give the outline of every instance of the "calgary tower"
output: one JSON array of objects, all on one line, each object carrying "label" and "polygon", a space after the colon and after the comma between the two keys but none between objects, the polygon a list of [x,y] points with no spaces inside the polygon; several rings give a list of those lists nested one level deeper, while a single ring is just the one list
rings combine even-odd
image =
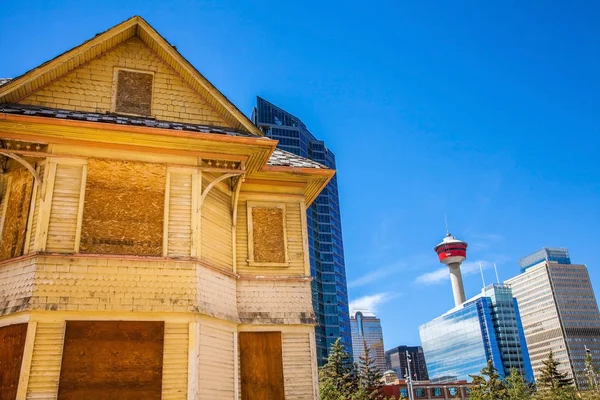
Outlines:
[{"label": "calgary tower", "polygon": [[434,249],[438,255],[440,262],[446,265],[449,269],[455,305],[455,307],[465,302],[465,294],[460,267],[462,262],[466,259],[466,250],[468,245],[467,243],[457,239],[448,232],[442,242],[437,245]]}]

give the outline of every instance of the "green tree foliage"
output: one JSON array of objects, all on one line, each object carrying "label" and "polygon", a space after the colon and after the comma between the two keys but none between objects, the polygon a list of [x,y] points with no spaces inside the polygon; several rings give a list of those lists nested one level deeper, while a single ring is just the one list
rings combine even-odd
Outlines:
[{"label": "green tree foliage", "polygon": [[385,398],[381,393],[383,384],[382,380],[382,373],[375,367],[375,363],[373,359],[370,355],[370,350],[364,340],[363,343],[363,354],[359,359],[359,366],[358,364],[359,372],[358,381],[359,391],[361,391],[360,397],[353,397],[352,400],[380,400]]},{"label": "green tree foliage", "polygon": [[548,358],[542,361],[544,365],[541,371],[541,374],[537,381],[537,386],[538,390],[535,397],[535,400],[577,400],[579,398],[573,385],[573,380],[567,377],[567,374],[559,372],[558,369],[560,362],[554,359],[552,351],[550,352]]},{"label": "green tree foliage", "polygon": [[489,360],[486,366],[480,371],[480,375],[470,375],[473,379],[473,385],[470,390],[469,399],[472,400],[509,400],[508,393],[506,388],[491,360]]},{"label": "green tree foliage", "polygon": [[508,400],[531,400],[533,393],[533,389],[530,384],[526,381],[521,373],[515,368],[511,368],[509,376],[505,380],[505,384],[507,395]]},{"label": "green tree foliage", "polygon": [[346,400],[350,398],[352,394],[358,390],[356,366],[351,355],[346,351],[339,338],[332,344],[326,364],[319,370],[319,388],[321,400]]},{"label": "green tree foliage", "polygon": [[339,339],[331,346],[327,363],[319,370],[319,391],[321,400],[387,400],[381,393],[381,388],[383,384],[381,380],[382,375],[374,365],[374,360],[370,357],[368,347],[364,343],[364,355],[360,357],[359,365],[353,362],[352,356],[347,352]]}]

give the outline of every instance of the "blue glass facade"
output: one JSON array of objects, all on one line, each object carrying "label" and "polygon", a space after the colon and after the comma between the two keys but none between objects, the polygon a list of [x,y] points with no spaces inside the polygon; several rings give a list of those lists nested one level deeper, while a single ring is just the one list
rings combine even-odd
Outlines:
[{"label": "blue glass facade", "polygon": [[[352,353],[352,347],[346,278],[337,181],[336,174],[307,211],[307,223],[309,240],[311,276],[314,278],[312,284],[313,306],[318,322],[316,329],[317,354],[319,365],[323,364],[328,354],[328,349],[339,336],[349,352]],[[315,138],[298,118],[257,96],[257,103],[252,116],[253,122],[262,129],[268,137],[278,140],[278,148],[321,163],[332,169],[336,169],[335,156],[322,141]]]},{"label": "blue glass facade", "polygon": [[533,375],[517,305],[510,288],[504,285],[494,284],[485,288],[481,294],[419,328],[421,339],[430,380],[437,382],[457,380],[471,380],[470,375],[479,373],[490,359],[502,377],[508,374],[511,368],[515,368],[522,372],[528,381],[533,381]]},{"label": "blue glass facade", "polygon": [[533,266],[538,264],[543,261],[548,261],[555,262],[561,264],[570,265],[571,263],[570,257],[567,248],[543,248],[529,255],[524,257],[519,260],[521,267],[521,272],[525,272],[529,268]]}]

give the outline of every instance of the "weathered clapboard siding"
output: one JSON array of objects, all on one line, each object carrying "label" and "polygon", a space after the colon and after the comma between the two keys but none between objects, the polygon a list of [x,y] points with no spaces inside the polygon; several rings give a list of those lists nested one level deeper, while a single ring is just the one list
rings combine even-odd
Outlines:
[{"label": "weathered clapboard siding", "polygon": [[27,400],[52,400],[57,398],[60,373],[65,326],[65,322],[47,323],[43,323],[39,322],[37,326],[35,341],[32,358],[30,376],[27,393]]},{"label": "weathered clapboard siding", "polygon": [[46,245],[46,250],[50,252],[59,252],[70,253],[75,252],[76,236],[79,211],[83,169],[83,165],[65,165],[57,164],[56,171],[48,229],[48,235]]},{"label": "weathered clapboard siding", "polygon": [[234,332],[224,327],[210,325],[206,322],[201,322],[200,329],[198,358],[199,396],[199,400],[228,399],[233,399],[236,383],[234,373]]},{"label": "weathered clapboard siding", "polygon": [[[33,189],[31,207],[29,214],[28,230],[27,234],[26,253],[32,253],[37,251],[36,244],[36,236],[38,231],[39,219],[39,213],[41,202],[42,188],[36,180]],[[37,169],[40,177],[45,180],[46,179],[45,175],[46,171],[45,164],[41,164]]]},{"label": "weathered clapboard siding", "polygon": [[187,172],[169,171],[168,218],[167,247],[167,255],[171,257],[190,257],[192,248],[192,171]]},{"label": "weathered clapboard siding", "polygon": [[313,376],[309,333],[289,333],[285,332],[282,336],[283,350],[283,360],[284,376],[285,396],[286,400],[305,400],[314,398],[313,387]]},{"label": "weathered clapboard siding", "polygon": [[[206,261],[225,270],[231,271],[233,267],[232,228],[231,199],[231,192],[228,188],[228,183],[223,182],[218,184],[210,190],[203,203],[201,212],[202,218],[201,228],[202,232],[202,238],[201,243],[202,247],[201,258]],[[209,174],[203,174],[203,189],[216,178]]]},{"label": "weathered clapboard siding", "polygon": [[10,176],[0,175],[0,238],[2,237],[2,233],[6,217],[7,207],[8,202],[7,199],[10,194],[8,190],[10,186]]},{"label": "weathered clapboard siding", "polygon": [[183,400],[187,399],[188,383],[188,355],[189,327],[189,323],[173,323],[165,322],[164,342],[163,365],[162,388],[162,400]]},{"label": "weathered clapboard siding", "polygon": [[[247,220],[248,216],[246,199],[259,202],[260,198],[250,197],[246,194],[243,199],[238,203],[238,210],[236,230],[236,242],[237,272],[241,274],[259,275],[284,275],[288,276],[305,274],[305,263],[303,241],[304,240],[301,208],[301,203],[297,201],[281,201],[285,206],[285,214],[286,218],[285,225],[287,240],[287,251],[289,266],[285,267],[278,267],[260,268],[260,266],[248,266],[249,251],[248,246],[248,235],[253,233],[248,232]],[[277,200],[269,200],[269,203],[277,203]]]}]

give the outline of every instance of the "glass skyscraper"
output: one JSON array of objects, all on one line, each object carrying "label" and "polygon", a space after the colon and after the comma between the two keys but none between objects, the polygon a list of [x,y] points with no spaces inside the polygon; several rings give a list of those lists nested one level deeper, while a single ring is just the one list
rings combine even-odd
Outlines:
[{"label": "glass skyscraper", "polygon": [[360,363],[360,357],[364,355],[365,343],[368,349],[370,357],[374,361],[374,365],[382,374],[386,369],[386,363],[383,339],[383,334],[380,320],[372,312],[364,311],[353,311],[350,320],[351,326],[352,342],[354,361]]},{"label": "glass skyscraper", "polygon": [[498,284],[488,286],[478,295],[428,323],[421,325],[419,329],[429,377],[432,382],[441,382],[457,380],[473,380],[469,375],[478,374],[490,359],[501,377],[507,376],[512,368],[519,370],[529,382],[533,382],[533,373],[526,344],[517,303],[513,296],[509,286]]},{"label": "glass skyscraper", "polygon": [[[313,278],[312,286],[313,306],[318,322],[316,329],[317,354],[319,365],[323,365],[332,344],[339,336],[349,352],[352,353],[352,343],[349,316],[347,287],[337,182],[336,174],[307,211],[307,223],[309,239],[311,274]],[[257,104],[253,111],[252,121],[262,129],[268,137],[279,141],[277,147],[288,152],[319,162],[332,169],[336,169],[335,156],[325,145],[323,141],[319,140],[312,135],[301,120],[264,99],[257,97]]]}]

